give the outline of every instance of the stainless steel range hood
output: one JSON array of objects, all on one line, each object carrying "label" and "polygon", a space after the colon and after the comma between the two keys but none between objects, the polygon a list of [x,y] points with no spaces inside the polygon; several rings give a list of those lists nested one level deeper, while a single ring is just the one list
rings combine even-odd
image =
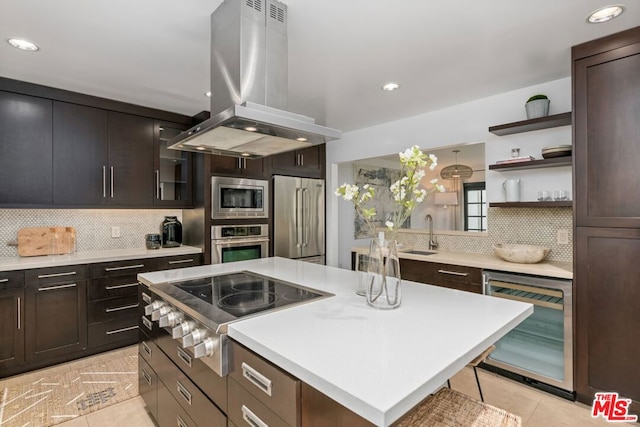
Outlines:
[{"label": "stainless steel range hood", "polygon": [[288,69],[287,5],[275,0],[225,0],[211,15],[212,48],[211,53],[211,118],[178,135],[171,143],[171,149],[256,158],[293,150],[323,143],[340,138],[340,131],[315,124],[312,118],[286,111],[287,103]]}]

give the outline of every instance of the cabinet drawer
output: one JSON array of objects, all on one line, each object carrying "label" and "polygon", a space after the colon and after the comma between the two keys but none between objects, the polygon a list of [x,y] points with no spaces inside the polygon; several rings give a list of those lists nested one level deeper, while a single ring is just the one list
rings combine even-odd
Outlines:
[{"label": "cabinet drawer", "polygon": [[442,280],[446,280],[463,283],[482,283],[482,270],[478,268],[446,264],[432,263],[434,270],[435,277],[436,277]]},{"label": "cabinet drawer", "polygon": [[236,342],[230,341],[229,349],[231,366],[229,376],[239,384],[255,398],[260,401],[291,426],[296,426],[300,417],[299,409],[300,381],[250,351]]},{"label": "cabinet drawer", "polygon": [[[228,393],[229,397],[228,414],[229,419],[238,425],[246,425],[259,426],[266,425],[270,427],[288,427],[289,425],[274,412],[245,389],[232,379],[230,379],[228,385]],[[296,427],[298,425],[293,423],[292,427]]]},{"label": "cabinet drawer", "polygon": [[137,259],[133,260],[117,261],[103,263],[89,264],[89,278],[110,277],[127,275],[131,275],[134,277],[139,273],[149,271],[154,268],[153,259]]},{"label": "cabinet drawer", "polygon": [[197,253],[195,254],[183,255],[179,256],[165,257],[157,259],[156,270],[163,270],[181,268],[200,265],[202,264],[202,254]]},{"label": "cabinet drawer", "polygon": [[167,388],[171,394],[183,409],[190,414],[197,426],[226,426],[226,417],[187,376],[168,359],[159,360],[160,363],[153,365],[157,367],[157,373],[161,381]]},{"label": "cabinet drawer", "polygon": [[156,337],[159,329],[158,322],[152,322],[150,316],[145,316],[145,307],[152,302],[152,295],[147,286],[143,284],[138,284],[138,301],[139,305],[138,310],[138,321],[141,340],[144,337],[144,339],[152,339]]},{"label": "cabinet drawer", "polygon": [[71,266],[66,266],[26,270],[25,273],[25,279],[27,283],[37,286],[47,285],[57,283],[64,283],[80,281],[86,278],[86,265],[73,265]]},{"label": "cabinet drawer", "polygon": [[189,350],[185,350],[176,340],[172,339],[168,332],[160,327],[156,341],[158,346],[175,364],[181,371],[188,375],[205,394],[217,405],[222,409],[226,411],[227,405],[227,377],[221,377],[203,362],[199,359],[194,358]]},{"label": "cabinet drawer", "polygon": [[136,274],[128,273],[121,276],[105,277],[94,279],[90,279],[88,282],[88,297],[89,301],[123,296],[136,295],[138,283]]},{"label": "cabinet drawer", "polygon": [[114,298],[90,302],[88,305],[88,319],[89,323],[94,323],[98,322],[109,321],[125,318],[137,317],[139,304],[137,295],[135,295],[118,298]]},{"label": "cabinet drawer", "polygon": [[138,339],[138,320],[136,316],[105,322],[90,324],[88,327],[88,343],[90,347],[94,347],[116,343],[121,343],[124,345],[137,343]]},{"label": "cabinet drawer", "polygon": [[[158,386],[158,413],[157,424],[161,427],[198,427],[197,425],[189,415],[175,399],[164,384],[161,381]],[[225,424],[207,424],[213,427],[225,427]]]},{"label": "cabinet drawer", "polygon": [[155,372],[143,358],[139,354],[138,361],[138,379],[139,393],[144,401],[148,411],[156,421],[158,418],[158,406],[157,395],[158,379]]},{"label": "cabinet drawer", "polygon": [[0,290],[23,288],[25,283],[25,276],[24,271],[5,271],[0,273]]}]

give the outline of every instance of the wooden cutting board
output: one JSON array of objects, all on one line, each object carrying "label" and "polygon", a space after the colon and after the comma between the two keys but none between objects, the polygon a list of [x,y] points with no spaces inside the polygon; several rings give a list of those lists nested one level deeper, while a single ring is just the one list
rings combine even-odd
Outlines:
[{"label": "wooden cutting board", "polygon": [[18,254],[21,256],[32,256],[53,255],[66,254],[74,252],[76,243],[76,233],[74,227],[37,227],[33,228],[23,228],[18,230]]}]

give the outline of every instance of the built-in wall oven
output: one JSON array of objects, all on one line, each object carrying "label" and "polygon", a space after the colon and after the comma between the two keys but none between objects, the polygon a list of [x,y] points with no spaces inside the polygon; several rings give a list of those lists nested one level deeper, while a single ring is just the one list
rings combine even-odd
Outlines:
[{"label": "built-in wall oven", "polygon": [[212,219],[245,219],[268,218],[269,208],[268,209],[269,193],[269,182],[265,180],[260,180],[229,177],[217,177],[213,176],[211,180],[212,208],[211,213]]},{"label": "built-in wall oven", "polygon": [[534,313],[495,343],[496,348],[486,361],[485,367],[553,393],[571,399],[575,399],[573,379],[573,336],[572,313],[572,281],[568,280],[516,274],[509,274],[484,270],[484,293],[491,296],[527,302],[534,305]]},{"label": "built-in wall oven", "polygon": [[269,233],[267,224],[256,224],[254,225],[215,225],[211,227],[212,249],[212,264],[223,263],[253,259],[264,258],[269,256]]}]

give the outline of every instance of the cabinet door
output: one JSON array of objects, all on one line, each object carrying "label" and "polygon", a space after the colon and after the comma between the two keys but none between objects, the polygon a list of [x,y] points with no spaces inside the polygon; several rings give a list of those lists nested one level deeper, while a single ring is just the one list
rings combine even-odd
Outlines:
[{"label": "cabinet door", "polygon": [[53,204],[64,205],[99,205],[106,204],[108,200],[107,196],[108,184],[107,114],[105,110],[62,102],[54,102],[53,115]]},{"label": "cabinet door", "polygon": [[292,174],[296,176],[318,178],[324,178],[324,171],[325,155],[326,145],[322,144],[298,150],[277,154],[271,157],[273,173],[280,174]]},{"label": "cabinet door", "polygon": [[[640,42],[616,49],[610,50],[604,45],[602,53],[574,61],[574,112],[575,116],[574,135],[575,179],[576,193],[576,226],[617,227],[640,227],[640,199],[637,195],[637,173],[640,162],[640,128],[637,123],[640,112]],[[640,30],[636,30],[635,38],[640,40]]]},{"label": "cabinet door", "polygon": [[0,205],[47,204],[52,204],[52,101],[39,98],[0,91]]},{"label": "cabinet door", "polygon": [[26,335],[26,360],[38,361],[80,351],[87,347],[86,273],[85,266],[73,266],[28,270],[25,274],[27,303],[25,308]]},{"label": "cabinet door", "polygon": [[18,289],[10,289],[0,290],[0,368],[4,368],[21,364],[24,360],[24,288]]},{"label": "cabinet door", "polygon": [[576,293],[575,309],[576,353],[576,388],[578,399],[584,402],[591,402],[596,391],[616,391],[622,397],[634,399],[636,408],[630,412],[636,413],[640,408],[640,364],[637,359],[640,352],[640,341],[637,337],[640,326],[640,264],[637,257],[640,252],[640,230],[577,227],[575,254],[577,260],[575,273]]},{"label": "cabinet door", "polygon": [[154,124],[154,147],[155,157],[154,164],[155,184],[154,205],[159,206],[172,206],[189,207],[192,203],[192,153],[168,149],[170,141],[187,127],[177,124],[156,122]]},{"label": "cabinet door", "polygon": [[121,206],[135,206],[140,207],[153,205],[154,185],[153,158],[153,119],[122,113],[108,112],[108,119],[109,181],[108,189],[110,204]]},{"label": "cabinet door", "polygon": [[262,158],[258,159],[249,159],[226,156],[220,156],[214,155],[212,158],[212,173],[216,175],[226,175],[242,177],[264,177],[267,173],[264,160]]}]

